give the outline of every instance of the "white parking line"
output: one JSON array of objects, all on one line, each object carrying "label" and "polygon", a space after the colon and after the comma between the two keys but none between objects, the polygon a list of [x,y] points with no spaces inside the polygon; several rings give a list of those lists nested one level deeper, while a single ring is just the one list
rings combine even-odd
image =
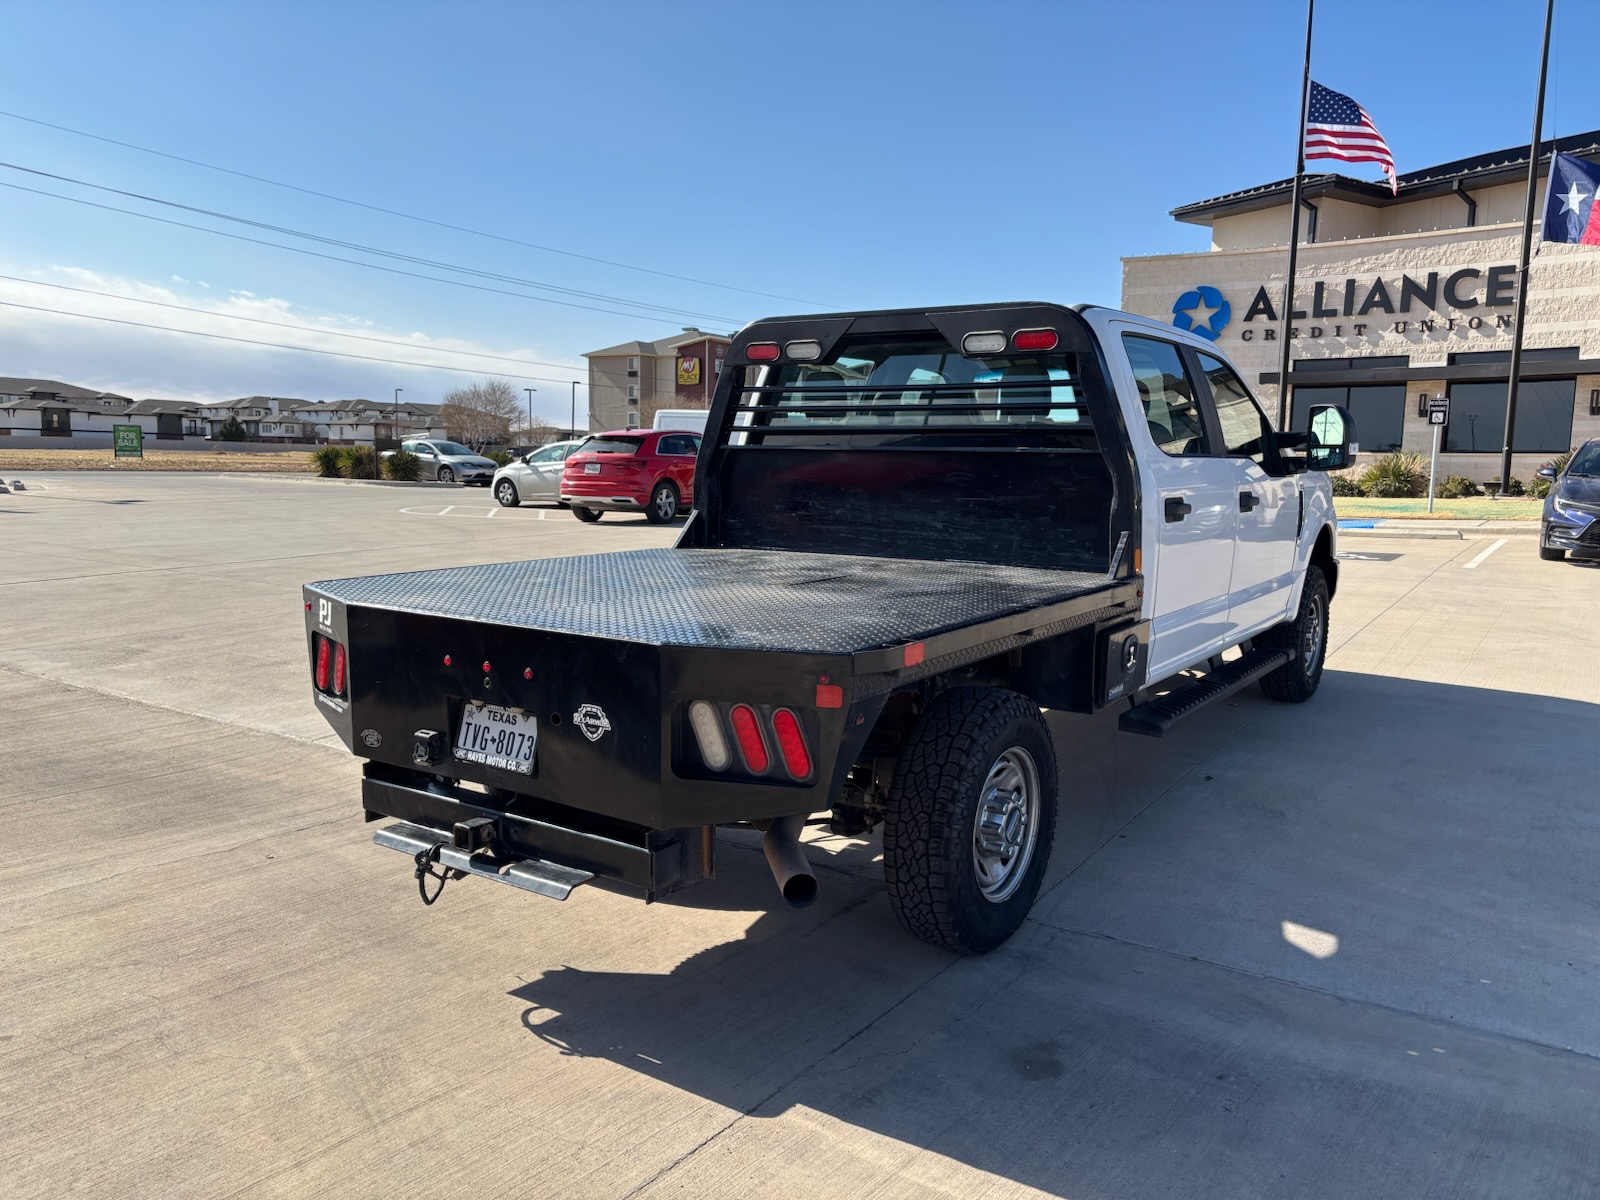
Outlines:
[{"label": "white parking line", "polygon": [[1499,549],[1507,543],[1507,539],[1501,538],[1494,542],[1468,562],[1463,565],[1463,569],[1475,569]]}]

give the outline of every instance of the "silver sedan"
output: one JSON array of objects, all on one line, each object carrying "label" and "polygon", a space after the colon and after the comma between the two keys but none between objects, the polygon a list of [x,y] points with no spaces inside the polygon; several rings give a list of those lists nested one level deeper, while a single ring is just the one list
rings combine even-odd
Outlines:
[{"label": "silver sedan", "polygon": [[434,479],[445,483],[458,482],[488,486],[498,466],[494,460],[481,455],[458,443],[440,439],[404,441],[401,448],[415,454],[420,461],[422,479]]},{"label": "silver sedan", "polygon": [[513,507],[525,501],[558,502],[563,469],[566,458],[580,444],[581,439],[550,444],[513,461],[495,472],[492,491],[501,506]]}]

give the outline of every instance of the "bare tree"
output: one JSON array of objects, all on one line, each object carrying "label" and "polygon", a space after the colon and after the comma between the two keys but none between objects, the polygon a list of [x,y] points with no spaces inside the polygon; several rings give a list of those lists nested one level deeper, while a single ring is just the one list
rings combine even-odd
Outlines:
[{"label": "bare tree", "polygon": [[535,447],[546,445],[557,440],[558,431],[553,425],[541,417],[535,416],[530,425],[525,413],[513,430],[513,437],[517,444]]},{"label": "bare tree", "polygon": [[504,378],[488,378],[467,386],[452,389],[444,394],[439,416],[450,438],[463,443],[480,452],[490,443],[508,441],[513,422],[521,413],[520,399],[515,388]]}]

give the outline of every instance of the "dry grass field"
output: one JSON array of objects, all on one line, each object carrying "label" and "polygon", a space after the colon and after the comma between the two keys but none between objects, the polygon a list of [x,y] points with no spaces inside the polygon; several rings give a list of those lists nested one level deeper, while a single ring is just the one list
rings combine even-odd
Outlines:
[{"label": "dry grass field", "polygon": [[0,449],[0,473],[20,472],[99,471],[133,471],[311,473],[313,469],[309,451],[253,452],[147,450],[143,458],[115,459],[111,448],[100,449]]}]

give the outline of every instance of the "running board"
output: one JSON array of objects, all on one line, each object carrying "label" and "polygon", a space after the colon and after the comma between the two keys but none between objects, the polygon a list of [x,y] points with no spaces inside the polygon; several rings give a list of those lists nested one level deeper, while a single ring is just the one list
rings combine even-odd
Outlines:
[{"label": "running board", "polygon": [[1287,649],[1262,649],[1252,651],[1154,700],[1136,706],[1123,713],[1119,720],[1119,731],[1160,738],[1176,723],[1212,702],[1225,697],[1294,659],[1294,651]]},{"label": "running board", "polygon": [[432,852],[437,865],[466,874],[500,882],[556,900],[566,900],[575,888],[593,879],[593,873],[538,859],[500,859],[483,852],[472,852],[452,846],[450,833],[408,823],[399,823],[381,828],[373,837],[374,844],[403,852],[414,859],[418,854]]}]

